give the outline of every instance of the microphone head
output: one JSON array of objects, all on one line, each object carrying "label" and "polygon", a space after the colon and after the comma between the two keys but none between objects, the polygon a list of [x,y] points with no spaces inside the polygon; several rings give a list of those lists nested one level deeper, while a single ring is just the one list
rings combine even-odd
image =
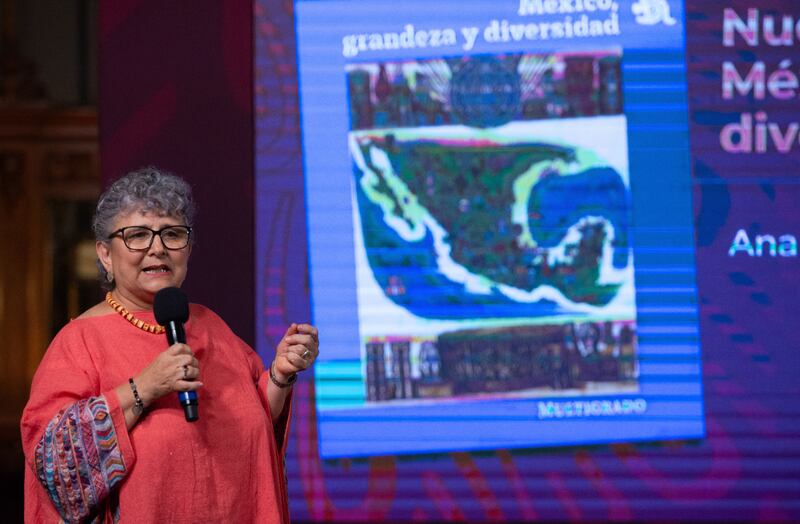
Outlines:
[{"label": "microphone head", "polygon": [[154,299],[154,312],[156,320],[160,325],[164,326],[171,322],[185,323],[189,317],[189,303],[186,294],[177,287],[167,287],[157,292]]}]

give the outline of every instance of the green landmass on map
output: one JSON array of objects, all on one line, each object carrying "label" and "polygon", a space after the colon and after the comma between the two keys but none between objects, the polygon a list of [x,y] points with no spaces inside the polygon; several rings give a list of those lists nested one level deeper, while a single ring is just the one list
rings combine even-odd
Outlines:
[{"label": "green landmass on map", "polygon": [[[590,171],[603,165],[594,154],[577,148],[541,143],[500,143],[487,140],[463,140],[398,138],[394,133],[359,133],[357,141],[365,169],[357,172],[358,184],[370,202],[381,206],[386,223],[401,221],[408,241],[420,240],[425,231],[424,220],[429,215],[445,230],[452,260],[489,284],[506,285],[528,293],[544,285],[558,288],[569,300],[600,305],[608,303],[620,288],[620,283],[598,283],[610,224],[628,209],[620,209],[626,190],[618,174],[606,166],[604,171]],[[597,198],[598,188],[610,195],[607,204]],[[365,231],[365,241],[369,245],[369,231]],[[573,231],[571,238],[565,238],[570,227]],[[621,238],[614,238],[615,245],[619,247]],[[380,261],[372,257],[369,262],[373,265]]]}]

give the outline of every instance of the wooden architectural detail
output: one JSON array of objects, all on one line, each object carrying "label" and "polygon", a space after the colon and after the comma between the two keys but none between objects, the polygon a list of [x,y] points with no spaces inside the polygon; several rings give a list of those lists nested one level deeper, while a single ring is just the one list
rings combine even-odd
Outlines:
[{"label": "wooden architectural detail", "polygon": [[47,151],[44,164],[44,177],[47,183],[84,183],[88,182],[95,183],[97,179],[96,170],[96,164],[93,154],[88,151],[67,151],[58,149]]},{"label": "wooden architectural detail", "polygon": [[0,211],[4,215],[9,214],[16,206],[22,198],[24,190],[24,178],[25,166],[24,155],[21,151],[5,150],[0,152]]},{"label": "wooden architectural detail", "polygon": [[65,300],[57,296],[54,271],[59,265],[54,249],[62,229],[54,210],[72,202],[82,202],[84,207],[98,196],[100,187],[96,111],[86,109],[65,110],[24,105],[13,108],[0,106],[0,247],[0,324],[0,335],[5,349],[0,368],[0,395],[4,400],[0,414],[0,429],[18,428],[19,416],[27,397],[31,380],[56,326],[52,312],[54,301]]},{"label": "wooden architectural detail", "polygon": [[14,0],[2,0],[0,7],[2,24],[0,24],[0,39],[3,43],[0,47],[0,102],[4,105],[14,105],[27,102],[44,102],[47,97],[47,91],[39,77],[36,64],[21,52],[17,32],[16,6]]}]

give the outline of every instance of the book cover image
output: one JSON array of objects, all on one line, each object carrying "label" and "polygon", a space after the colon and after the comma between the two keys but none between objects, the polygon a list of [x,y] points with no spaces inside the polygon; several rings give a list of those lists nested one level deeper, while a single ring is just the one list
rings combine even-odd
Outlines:
[{"label": "book cover image", "polygon": [[[630,205],[625,124],[621,96],[620,52],[584,52],[565,55],[512,54],[431,59],[424,61],[356,64],[346,67],[351,131],[347,139],[353,167],[355,253],[362,365],[366,374],[365,391],[368,403],[481,395],[558,396],[636,391],[636,318],[633,255],[629,242]],[[597,135],[609,138],[605,144],[596,142]]]}]

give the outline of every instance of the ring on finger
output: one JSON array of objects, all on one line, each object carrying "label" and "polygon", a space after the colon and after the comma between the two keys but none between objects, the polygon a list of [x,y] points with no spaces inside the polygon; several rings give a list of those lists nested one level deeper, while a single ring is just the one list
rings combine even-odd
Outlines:
[{"label": "ring on finger", "polygon": [[302,359],[306,360],[311,354],[310,350],[306,349],[301,356]]}]

